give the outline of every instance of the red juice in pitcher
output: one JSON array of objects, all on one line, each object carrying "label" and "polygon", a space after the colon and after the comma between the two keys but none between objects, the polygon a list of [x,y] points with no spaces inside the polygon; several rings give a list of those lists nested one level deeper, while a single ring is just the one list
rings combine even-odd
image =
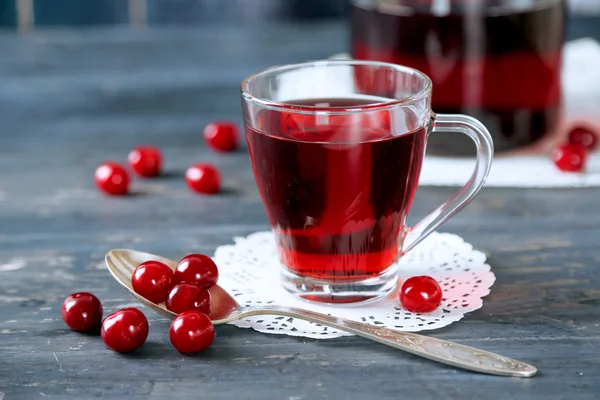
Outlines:
[{"label": "red juice in pitcher", "polygon": [[[498,151],[510,150],[536,142],[555,128],[560,117],[562,96],[561,89],[561,56],[565,26],[565,2],[560,0],[355,0],[353,5],[352,24],[352,52],[354,58],[389,62],[414,67],[429,76],[433,83],[432,109],[440,113],[463,113],[479,118],[490,131]],[[462,155],[471,151],[472,144],[462,136],[449,134],[436,137],[428,145],[429,151],[436,154]]]}]

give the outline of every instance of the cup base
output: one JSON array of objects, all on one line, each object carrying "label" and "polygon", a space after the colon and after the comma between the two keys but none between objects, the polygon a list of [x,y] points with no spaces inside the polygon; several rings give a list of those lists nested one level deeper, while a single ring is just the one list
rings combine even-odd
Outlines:
[{"label": "cup base", "polygon": [[378,275],[365,280],[357,281],[350,281],[337,279],[316,279],[300,276],[290,271],[286,268],[282,269],[281,276],[282,285],[289,292],[295,296],[303,300],[318,303],[323,303],[339,305],[370,302],[386,296],[396,289],[398,278],[398,265],[394,264]]}]

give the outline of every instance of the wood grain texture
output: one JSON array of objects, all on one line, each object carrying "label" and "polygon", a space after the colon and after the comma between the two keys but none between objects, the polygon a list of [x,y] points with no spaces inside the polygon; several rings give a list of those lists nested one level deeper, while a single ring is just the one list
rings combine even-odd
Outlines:
[{"label": "wood grain texture", "polygon": [[[202,355],[182,357],[168,344],[168,321],[148,312],[152,329],[146,346],[131,355],[120,355],[108,350],[99,338],[70,332],[60,318],[60,302],[73,291],[90,290],[102,299],[106,314],[134,302],[101,265],[104,252],[113,247],[129,247],[177,258],[192,251],[211,253],[219,245],[231,242],[231,238],[268,227],[244,149],[227,156],[206,150],[201,138],[201,128],[212,119],[231,119],[241,123],[239,83],[246,75],[271,65],[326,57],[346,48],[346,32],[339,24],[271,24],[253,28],[70,31],[35,32],[26,37],[0,34],[0,248],[0,399],[57,398],[133,398],[290,399],[380,399],[409,397],[424,399],[595,399],[600,393],[600,215],[598,208],[599,189],[530,190],[514,189],[486,189],[442,230],[459,234],[487,254],[498,279],[482,309],[430,335],[503,354],[537,365],[541,374],[530,380],[508,379],[458,371],[356,338],[342,338],[323,341],[262,334],[229,326],[218,327],[215,345]],[[144,142],[160,146],[166,157],[166,176],[152,181],[135,180],[133,196],[108,199],[94,189],[92,177],[95,166],[106,159],[125,160],[129,149]],[[205,197],[189,193],[182,179],[185,167],[196,161],[212,162],[221,169],[226,190],[221,196]],[[453,188],[422,188],[418,192],[411,217],[413,222],[451,195]]]}]

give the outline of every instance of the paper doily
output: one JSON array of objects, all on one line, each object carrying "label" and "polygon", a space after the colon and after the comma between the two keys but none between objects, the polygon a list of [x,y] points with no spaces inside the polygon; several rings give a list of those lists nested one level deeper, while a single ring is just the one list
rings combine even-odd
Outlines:
[{"label": "paper doily", "polygon": [[[536,187],[543,188],[600,186],[600,153],[589,155],[586,173],[575,173],[563,172],[557,169],[548,157],[538,156],[519,156],[498,158],[493,161],[492,167],[485,186],[490,187]],[[429,186],[463,186],[469,179],[473,171],[475,159],[462,159],[439,157],[425,157],[418,185]]]},{"label": "paper doily", "polygon": [[[482,307],[482,298],[488,294],[495,279],[483,253],[476,250],[457,235],[444,233],[433,233],[400,261],[400,282],[414,275],[428,275],[434,277],[442,286],[444,298],[440,307],[435,312],[427,314],[411,313],[402,309],[396,294],[364,305],[350,306],[330,306],[301,301],[283,289],[279,281],[280,264],[277,256],[274,235],[270,232],[257,232],[246,237],[234,238],[235,245],[227,245],[217,248],[214,258],[220,269],[219,284],[233,295],[240,304],[248,306],[271,304],[296,307],[404,331],[416,331],[438,329],[460,320],[467,313]],[[260,332],[324,339],[353,335],[342,331],[292,318],[275,316],[256,316],[231,323],[241,328],[252,328]]]}]

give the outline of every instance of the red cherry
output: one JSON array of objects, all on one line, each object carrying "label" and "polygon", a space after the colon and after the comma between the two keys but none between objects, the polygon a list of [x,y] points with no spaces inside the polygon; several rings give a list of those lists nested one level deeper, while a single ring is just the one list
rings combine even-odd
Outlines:
[{"label": "red cherry", "polygon": [[214,337],[214,328],[212,322],[208,316],[197,311],[186,311],[177,316],[173,321],[170,328],[170,338],[171,342],[176,349],[182,353],[194,353],[206,349],[213,343]]},{"label": "red cherry", "polygon": [[95,182],[97,187],[106,194],[113,195],[124,195],[127,193],[129,184],[129,177],[127,171],[120,164],[113,162],[105,162],[98,166],[95,172]]},{"label": "red cherry", "polygon": [[103,321],[101,331],[101,336],[106,346],[115,351],[123,353],[134,351],[142,345],[146,340],[149,332],[148,321],[142,312],[136,308],[124,308],[110,315]]},{"label": "red cherry", "polygon": [[187,169],[185,177],[186,177],[186,181],[190,189],[198,193],[211,194],[219,193],[220,187],[220,175],[217,169],[210,165],[206,164],[196,164]]},{"label": "red cherry", "polygon": [[175,270],[174,281],[176,284],[181,283],[186,283],[201,287],[209,288],[210,287],[217,283],[219,274],[217,266],[211,258],[202,254],[190,254],[180,260]]},{"label": "red cherry", "polygon": [[208,315],[210,312],[211,297],[209,292],[206,288],[184,283],[175,286],[170,292],[166,302],[166,307],[168,310],[178,314],[182,313],[186,311],[194,310]]},{"label": "red cherry", "polygon": [[569,143],[584,146],[587,150],[592,151],[597,147],[598,142],[598,138],[597,134],[593,131],[587,128],[579,126],[572,129],[569,134]]},{"label": "red cherry", "polygon": [[428,276],[416,276],[410,278],[405,281],[401,288],[400,295],[400,301],[403,307],[410,312],[421,313],[426,313],[434,311],[441,304],[442,298],[442,289],[436,280]]},{"label": "red cherry", "polygon": [[229,122],[213,122],[206,126],[203,133],[206,141],[212,148],[218,151],[228,152],[236,149],[238,142],[238,129],[235,123]]},{"label": "red cherry", "polygon": [[148,146],[140,146],[133,149],[128,156],[128,162],[134,172],[143,177],[154,177],[160,174],[162,163],[162,158],[159,148]]},{"label": "red cherry", "polygon": [[86,292],[78,292],[67,297],[63,303],[61,313],[64,321],[73,330],[81,332],[90,332],[95,331],[100,326],[102,319],[103,309],[101,304],[97,297],[90,293]]},{"label": "red cherry", "polygon": [[156,304],[162,303],[166,300],[173,285],[174,271],[165,264],[158,261],[146,261],[138,266],[134,271],[132,278],[132,286],[135,292],[150,301]]},{"label": "red cherry", "polygon": [[554,163],[561,171],[570,172],[581,172],[585,169],[587,158],[587,150],[583,145],[569,144],[558,146],[552,153],[552,159]]}]

